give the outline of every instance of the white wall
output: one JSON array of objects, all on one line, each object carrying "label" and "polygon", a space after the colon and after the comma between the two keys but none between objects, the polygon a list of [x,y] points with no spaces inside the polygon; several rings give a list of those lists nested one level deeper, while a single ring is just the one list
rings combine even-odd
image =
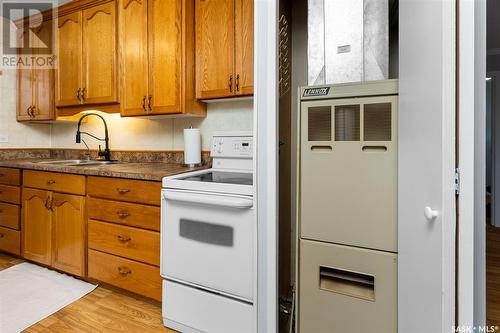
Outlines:
[{"label": "white wall", "polygon": [[[233,100],[229,101],[208,104],[207,118],[171,118],[167,119],[133,118],[120,118],[118,114],[104,114],[110,128],[111,147],[115,149],[134,150],[183,150],[183,129],[192,126],[201,129],[202,139],[202,147],[205,151],[210,149],[211,136],[214,131],[241,130],[253,130],[253,100]],[[3,70],[0,76],[0,136],[5,134],[9,136],[9,143],[0,143],[0,148],[84,148],[84,144],[75,144],[76,123],[36,124],[17,123],[16,118],[16,79],[15,70]],[[99,136],[103,135],[101,124],[99,119],[91,117],[87,123],[82,126],[84,130]],[[91,148],[97,148],[98,142],[90,138],[85,139]]]},{"label": "white wall", "polygon": [[15,71],[10,69],[4,70],[0,76],[0,136],[8,135],[9,143],[0,143],[0,148],[46,148],[50,147],[50,126],[46,125],[27,125],[16,122],[16,78]]},{"label": "white wall", "polygon": [[[201,129],[202,143],[202,149],[209,150],[212,133],[216,131],[230,131],[238,130],[251,131],[253,127],[253,100],[235,100],[208,104],[207,118],[169,118],[165,119],[143,118],[122,118],[117,114],[102,114],[106,119],[109,126],[111,149],[137,150],[183,150],[183,129],[191,127]],[[84,144],[75,144],[76,123],[59,123],[52,125],[51,147],[58,148],[84,148]],[[102,121],[96,117],[89,117],[88,123],[82,125],[82,130],[103,137]],[[97,148],[98,142],[89,137],[83,136],[90,148]]]}]

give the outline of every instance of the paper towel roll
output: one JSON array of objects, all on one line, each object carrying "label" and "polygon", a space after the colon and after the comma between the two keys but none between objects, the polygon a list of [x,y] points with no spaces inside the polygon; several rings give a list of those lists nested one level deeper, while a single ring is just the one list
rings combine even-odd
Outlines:
[{"label": "paper towel roll", "polygon": [[184,129],[184,163],[189,166],[197,165],[201,163],[201,145],[200,130],[198,129],[188,128],[190,129]]}]

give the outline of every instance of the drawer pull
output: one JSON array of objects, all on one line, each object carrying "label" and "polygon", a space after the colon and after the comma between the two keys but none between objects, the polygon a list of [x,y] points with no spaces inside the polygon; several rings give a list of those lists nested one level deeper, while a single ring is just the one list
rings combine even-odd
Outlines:
[{"label": "drawer pull", "polygon": [[120,275],[125,276],[126,276],[132,273],[132,272],[129,268],[123,267],[118,267],[118,271]]},{"label": "drawer pull", "polygon": [[118,235],[117,238],[120,242],[125,243],[131,241],[131,238],[126,236]]},{"label": "drawer pull", "polygon": [[119,217],[124,219],[125,218],[129,217],[131,215],[127,212],[119,212],[117,213]]},{"label": "drawer pull", "polygon": [[4,234],[0,233],[0,239],[4,238]]},{"label": "drawer pull", "polygon": [[117,187],[117,191],[121,194],[125,194],[130,192],[132,191],[128,189],[118,188]]},{"label": "drawer pull", "polygon": [[5,175],[1,173],[0,172],[0,177],[4,177]]},{"label": "drawer pull", "polygon": [[56,181],[54,180],[47,180],[47,185],[52,185],[56,183]]}]

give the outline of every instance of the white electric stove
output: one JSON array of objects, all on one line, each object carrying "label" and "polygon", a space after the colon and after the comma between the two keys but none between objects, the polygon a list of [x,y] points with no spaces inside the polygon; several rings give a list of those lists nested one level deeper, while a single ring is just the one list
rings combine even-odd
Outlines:
[{"label": "white electric stove", "polygon": [[161,255],[161,274],[163,278],[163,317],[165,326],[184,332],[256,332],[256,289],[257,227],[254,207],[253,164],[253,143],[252,132],[219,132],[214,134],[211,155],[213,159],[212,168],[164,178],[162,194]]}]

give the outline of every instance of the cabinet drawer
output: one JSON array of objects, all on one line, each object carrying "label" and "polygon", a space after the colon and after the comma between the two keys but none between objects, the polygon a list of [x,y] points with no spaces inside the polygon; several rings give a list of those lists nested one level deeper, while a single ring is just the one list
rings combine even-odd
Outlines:
[{"label": "cabinet drawer", "polygon": [[97,250],[104,252],[109,253],[159,266],[160,248],[160,234],[156,232],[108,223],[90,220],[88,224],[88,247]]},{"label": "cabinet drawer", "polygon": [[21,184],[21,171],[18,169],[10,168],[6,168],[0,167],[0,184],[11,185],[17,185],[17,186]]},{"label": "cabinet drawer", "polygon": [[20,255],[20,233],[21,232],[2,227],[0,227],[0,250],[6,251],[16,255]]},{"label": "cabinet drawer", "polygon": [[131,291],[135,293],[161,301],[161,290],[162,280],[160,276],[160,271],[158,267],[153,266],[118,257],[89,249],[88,254],[88,277]]},{"label": "cabinet drawer", "polygon": [[123,179],[99,177],[88,177],[88,192],[90,196],[100,198],[110,199],[129,202],[147,204],[160,206],[161,188],[161,182],[154,182]]},{"label": "cabinet drawer", "polygon": [[26,170],[24,173],[24,180],[23,182],[25,187],[44,189],[59,192],[80,195],[85,195],[85,176],[79,175],[68,174],[38,171]]},{"label": "cabinet drawer", "polygon": [[0,185],[0,201],[15,204],[20,204],[21,194],[20,188],[15,186],[4,185]]},{"label": "cabinet drawer", "polygon": [[158,231],[160,230],[160,207],[152,206],[148,206],[137,204],[114,201],[92,198],[88,199],[88,211],[89,219],[111,222]]},{"label": "cabinet drawer", "polygon": [[19,230],[19,222],[20,210],[19,206],[10,204],[2,203],[0,203],[0,226],[6,227]]}]

